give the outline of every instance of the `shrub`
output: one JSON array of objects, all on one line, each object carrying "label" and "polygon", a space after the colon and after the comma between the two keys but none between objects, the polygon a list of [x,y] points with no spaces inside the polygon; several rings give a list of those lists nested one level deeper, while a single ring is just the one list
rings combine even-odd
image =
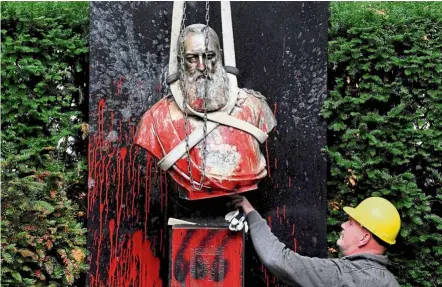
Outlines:
[{"label": "shrub", "polygon": [[2,3],[1,28],[2,49],[1,53],[2,99],[1,175],[2,207],[1,213],[2,243],[2,264],[1,277],[3,286],[59,286],[72,285],[74,281],[87,267],[85,263],[86,251],[86,230],[83,226],[82,212],[78,208],[77,203],[83,203],[86,191],[85,180],[85,166],[86,144],[82,132],[87,126],[87,101],[83,100],[87,92],[87,52],[88,3],[56,3],[28,2],[20,3]]},{"label": "shrub", "polygon": [[328,226],[329,232],[328,241],[332,256],[336,256],[336,240],[340,230],[339,223],[344,220],[342,205],[355,205],[366,197],[379,196],[389,199],[397,206],[402,218],[402,226],[399,241],[389,252],[393,271],[402,286],[440,286],[442,282],[441,192],[442,188],[442,19],[442,4],[435,2],[407,2],[397,3],[387,2],[347,3],[333,2],[331,6],[329,33],[329,60],[328,64],[329,96],[324,105],[323,114],[329,123],[328,145],[327,149],[330,159],[330,172],[328,181],[329,213]]}]

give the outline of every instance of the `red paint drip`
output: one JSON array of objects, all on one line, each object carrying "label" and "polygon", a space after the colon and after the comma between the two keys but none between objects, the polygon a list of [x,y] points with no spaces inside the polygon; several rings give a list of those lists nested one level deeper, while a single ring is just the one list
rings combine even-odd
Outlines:
[{"label": "red paint drip", "polygon": [[113,219],[111,219],[109,223],[109,232],[110,246],[110,250],[111,254],[110,257],[112,257],[113,245],[113,239],[115,228],[115,220]]},{"label": "red paint drip", "polygon": [[145,219],[144,223],[145,227],[144,229],[146,235],[147,233],[148,218],[150,210],[150,200],[151,182],[152,161],[152,159],[151,155],[147,153],[147,157],[146,162],[147,162],[146,166],[145,183],[145,195],[144,193],[145,202],[144,206],[145,212]]},{"label": "red paint drip", "polygon": [[266,140],[266,156],[267,162],[268,174],[269,178],[271,178],[270,163],[269,159],[268,144],[268,140]]},{"label": "red paint drip", "polygon": [[120,77],[120,78],[117,84],[116,83],[117,91],[117,96],[119,97],[121,93],[123,86],[123,85],[125,78],[121,76]]},{"label": "red paint drip", "polygon": [[274,116],[276,116],[277,107],[277,103],[274,103],[274,112],[273,110]]},{"label": "red paint drip", "polygon": [[151,242],[143,239],[143,233],[138,229],[134,234],[123,242],[120,250],[123,250],[119,257],[115,257],[111,259],[109,268],[107,286],[114,286],[123,287],[136,286],[149,287],[162,286],[162,281],[160,277],[160,260],[154,256],[151,250]]},{"label": "red paint drip", "polygon": [[[135,127],[129,127],[111,111],[105,116],[106,103],[104,98],[98,101],[97,118],[97,128],[96,133],[89,136],[88,153],[88,162],[89,166],[88,177],[90,185],[88,192],[88,217],[96,224],[94,228],[89,228],[89,232],[93,233],[93,248],[96,252],[89,262],[96,266],[90,275],[90,286],[104,287],[111,286],[125,287],[134,286],[151,287],[163,285],[160,278],[159,271],[160,259],[152,253],[153,246],[158,246],[147,239],[148,219],[150,208],[150,193],[152,189],[152,159],[148,155],[146,172],[144,212],[139,212],[143,207],[143,202],[138,207],[137,197],[142,191],[141,167],[135,164],[139,149],[131,143],[135,133]],[[144,234],[141,229],[132,234],[125,234],[119,230],[129,220],[138,221],[144,215]],[[112,131],[119,131],[117,142],[110,142],[106,140],[107,134]],[[120,81],[117,87],[117,93],[121,94],[124,78],[120,76]],[[166,177],[164,173],[165,191],[165,205],[167,205],[167,184]],[[160,237],[160,241],[165,242],[164,231],[156,232]],[[107,264],[103,265],[101,252],[106,252]],[[165,246],[161,246],[163,257],[166,250]],[[106,269],[106,273],[99,272]],[[108,228],[109,234],[105,233]]]},{"label": "red paint drip", "polygon": [[122,128],[122,123],[120,119],[118,120],[119,124],[119,137],[118,141],[121,142],[122,142],[123,131]]}]

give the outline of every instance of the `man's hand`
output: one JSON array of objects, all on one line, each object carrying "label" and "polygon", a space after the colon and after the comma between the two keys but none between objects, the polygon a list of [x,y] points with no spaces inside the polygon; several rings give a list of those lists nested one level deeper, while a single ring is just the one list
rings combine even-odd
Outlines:
[{"label": "man's hand", "polygon": [[235,194],[233,195],[229,195],[229,196],[232,200],[230,203],[230,205],[235,206],[233,207],[237,208],[241,207],[245,215],[255,210],[248,200],[243,196],[242,196]]}]

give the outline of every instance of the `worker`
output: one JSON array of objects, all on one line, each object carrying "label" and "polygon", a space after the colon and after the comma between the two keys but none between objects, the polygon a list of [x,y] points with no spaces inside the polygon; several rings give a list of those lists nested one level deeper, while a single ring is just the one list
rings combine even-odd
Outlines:
[{"label": "worker", "polygon": [[344,207],[344,211],[349,215],[349,219],[341,225],[342,230],[337,243],[344,257],[337,259],[327,259],[302,256],[290,250],[274,236],[266,222],[244,196],[232,195],[231,205],[242,209],[245,214],[253,244],[259,258],[272,274],[284,282],[290,285],[310,287],[311,286],[323,286],[332,287],[336,286],[357,287],[395,287],[399,285],[392,273],[387,270],[388,259],[385,253],[388,246],[394,244],[400,228],[400,217],[396,208],[388,200],[378,197],[371,197],[364,200],[355,208]]}]

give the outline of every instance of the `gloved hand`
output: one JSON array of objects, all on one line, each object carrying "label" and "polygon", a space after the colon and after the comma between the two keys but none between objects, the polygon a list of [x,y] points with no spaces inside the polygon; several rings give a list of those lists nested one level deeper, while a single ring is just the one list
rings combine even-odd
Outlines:
[{"label": "gloved hand", "polygon": [[235,210],[235,211],[230,212],[225,216],[225,220],[230,223],[228,228],[232,231],[239,231],[243,229],[243,227],[246,234],[248,231],[248,225],[247,223],[245,214],[239,212],[239,210]]}]

